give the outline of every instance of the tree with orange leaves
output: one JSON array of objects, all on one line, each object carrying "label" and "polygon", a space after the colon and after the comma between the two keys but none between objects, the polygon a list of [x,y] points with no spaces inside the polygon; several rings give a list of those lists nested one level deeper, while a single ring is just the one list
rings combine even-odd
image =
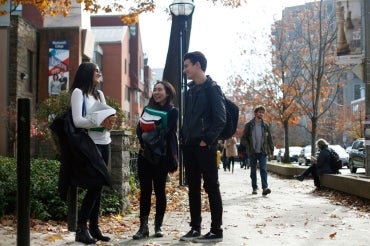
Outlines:
[{"label": "tree with orange leaves", "polygon": [[[271,38],[272,44],[272,62],[271,67],[273,67],[272,71],[266,71],[266,75],[260,75],[261,78],[249,79],[244,80],[241,76],[236,78],[234,81],[229,83],[229,87],[234,89],[233,95],[238,102],[244,102],[241,107],[242,112],[250,112],[254,105],[265,105],[268,109],[265,116],[266,122],[275,122],[277,126],[283,127],[284,131],[284,138],[279,137],[273,142],[280,146],[286,146],[286,150],[283,158],[283,162],[290,162],[289,153],[289,128],[299,123],[300,117],[300,110],[298,102],[301,96],[297,91],[297,80],[298,74],[296,70],[291,69],[294,65],[295,49],[296,45],[292,39],[290,39],[288,30],[282,22],[276,22],[274,28],[274,37]],[[273,128],[272,132],[276,132]]]},{"label": "tree with orange leaves", "polygon": [[296,66],[299,71],[297,92],[300,96],[299,104],[306,117],[310,121],[311,137],[311,154],[315,155],[315,144],[318,133],[318,125],[320,118],[325,116],[334,104],[338,102],[342,104],[341,97],[337,98],[339,92],[343,82],[342,79],[347,67],[336,64],[336,57],[335,40],[337,31],[334,27],[335,21],[335,9],[332,2],[320,1],[308,3],[298,10],[293,11],[289,13],[290,17],[294,19],[295,38],[300,45],[297,50],[297,57]]},{"label": "tree with orange leaves", "polygon": [[[124,1],[120,0],[75,0],[75,2],[84,5],[84,10],[92,13],[96,13],[100,10],[104,11],[105,13],[109,13],[113,12],[118,13],[122,13],[121,18],[124,23],[128,25],[138,22],[138,18],[139,14],[146,12],[153,12],[155,8],[158,1],[152,0],[128,0]],[[44,16],[48,15],[53,16],[61,15],[65,17],[69,16],[70,12],[70,8],[72,4],[72,0],[12,0],[11,2],[15,9],[18,5],[22,5],[29,4],[34,5],[39,12]],[[225,1],[217,0],[213,0],[213,2],[221,2],[224,6],[231,7],[239,7],[246,0],[223,0]],[[0,0],[0,5],[4,5],[8,0]],[[0,11],[0,15],[5,15],[9,13],[6,11]]]}]

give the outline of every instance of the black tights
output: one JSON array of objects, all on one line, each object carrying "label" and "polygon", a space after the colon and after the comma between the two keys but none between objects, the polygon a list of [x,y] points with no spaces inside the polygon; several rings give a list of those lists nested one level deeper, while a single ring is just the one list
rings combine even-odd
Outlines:
[{"label": "black tights", "polygon": [[151,196],[154,187],[154,191],[156,199],[156,215],[161,216],[165,214],[166,206],[166,194],[165,189],[167,177],[168,173],[163,165],[159,164],[155,165],[148,163],[139,153],[138,162],[138,173],[141,193],[140,198],[140,217],[145,216],[149,216],[151,205]]},{"label": "black tights", "polygon": [[[78,216],[78,222],[76,222],[80,225],[86,225],[88,220],[90,221],[90,227],[91,225],[96,226],[98,226],[98,221],[100,210],[101,196],[102,190],[102,186],[94,186],[96,187],[92,187],[88,188],[84,198],[82,202]],[[97,145],[98,148],[106,164],[108,163],[109,159],[110,145]]]}]

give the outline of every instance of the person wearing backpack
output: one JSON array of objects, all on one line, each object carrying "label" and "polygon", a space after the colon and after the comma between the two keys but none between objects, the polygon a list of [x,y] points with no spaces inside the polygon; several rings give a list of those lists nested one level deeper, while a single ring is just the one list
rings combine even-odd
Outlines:
[{"label": "person wearing backpack", "polygon": [[[200,243],[215,242],[219,242],[223,240],[222,219],[223,210],[218,173],[217,162],[217,145],[218,139],[226,124],[225,98],[220,88],[214,80],[209,76],[205,74],[207,66],[207,60],[201,52],[196,51],[185,54],[184,59],[184,67],[183,71],[191,81],[188,85],[189,88],[185,96],[185,107],[180,138],[181,147],[183,151],[183,157],[185,168],[185,176],[189,189],[188,193],[189,197],[190,215],[191,219],[190,224],[191,229],[188,233],[180,237],[180,241],[191,241]],[[208,195],[211,213],[211,226],[210,231],[201,237],[201,189],[202,179],[203,177],[205,191]]]},{"label": "person wearing backpack", "polygon": [[245,147],[249,157],[251,170],[250,175],[252,183],[252,194],[257,194],[258,187],[257,182],[257,162],[259,162],[260,175],[261,179],[262,189],[262,195],[265,196],[271,193],[267,180],[267,159],[269,156],[272,157],[274,148],[272,137],[269,125],[262,120],[266,110],[264,106],[259,105],[255,107],[254,112],[255,117],[250,121],[246,124],[241,139],[241,144]]},{"label": "person wearing backpack", "polygon": [[294,178],[300,181],[303,181],[310,173],[313,178],[314,184],[316,188],[316,190],[321,190],[320,175],[327,174],[333,174],[335,173],[332,169],[330,165],[331,159],[331,155],[329,147],[328,148],[329,144],[325,139],[319,139],[316,143],[319,152],[317,156],[318,157],[311,157],[311,166],[305,170],[302,174],[298,175],[295,175]]},{"label": "person wearing backpack", "polygon": [[140,186],[140,227],[132,239],[138,240],[149,237],[148,221],[151,207],[151,200],[153,188],[156,199],[156,209],[154,225],[154,237],[163,237],[162,226],[164,216],[166,209],[166,182],[168,174],[176,171],[178,166],[178,146],[177,133],[178,110],[174,105],[173,101],[176,93],[172,85],[166,81],[158,81],[154,86],[152,95],[147,106],[152,109],[166,112],[167,118],[166,127],[159,134],[164,134],[164,144],[162,144],[164,149],[164,155],[160,157],[159,161],[154,163],[151,159],[146,156],[147,150],[145,149],[150,149],[149,145],[144,138],[145,130],[139,121],[137,125],[136,131],[140,144],[140,148],[137,161],[138,167],[138,174]]}]

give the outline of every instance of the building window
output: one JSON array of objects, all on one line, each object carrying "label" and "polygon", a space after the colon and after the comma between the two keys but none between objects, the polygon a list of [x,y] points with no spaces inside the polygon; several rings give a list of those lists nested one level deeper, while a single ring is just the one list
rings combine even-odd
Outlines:
[{"label": "building window", "polygon": [[127,74],[127,68],[128,64],[127,63],[127,59],[125,59],[124,62],[124,73]]},{"label": "building window", "polygon": [[354,100],[356,100],[361,98],[361,85],[357,84],[358,85],[354,85]]},{"label": "building window", "polygon": [[134,100],[136,104],[139,102],[139,91],[137,90],[135,90],[134,96],[135,94]]},{"label": "building window", "polygon": [[28,50],[27,53],[27,69],[26,73],[28,74],[27,85],[27,91],[31,93],[33,92],[33,77],[34,59],[34,55],[32,51]]},{"label": "building window", "polygon": [[125,98],[127,102],[130,102],[130,89],[127,85],[125,88]]},{"label": "building window", "polygon": [[141,84],[144,84],[144,69],[142,68],[140,68],[140,79],[139,80]]}]

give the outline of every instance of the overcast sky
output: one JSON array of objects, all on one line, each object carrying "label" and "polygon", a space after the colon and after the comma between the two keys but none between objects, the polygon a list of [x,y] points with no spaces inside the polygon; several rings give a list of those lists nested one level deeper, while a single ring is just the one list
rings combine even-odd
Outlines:
[{"label": "overcast sky", "polygon": [[[243,49],[249,50],[255,48],[262,53],[267,47],[269,40],[262,38],[264,33],[270,33],[270,28],[273,21],[280,18],[283,7],[298,5],[309,1],[303,0],[248,0],[246,4],[242,7],[234,9],[223,7],[219,4],[215,6],[209,1],[201,0],[194,0],[195,7],[192,26],[189,51],[199,50],[205,54],[208,60],[207,74],[211,75],[213,79],[223,86],[225,86],[228,75],[235,73],[235,69],[239,66],[243,64],[244,61],[239,52]],[[171,24],[171,19],[169,15],[165,13],[165,9],[173,1],[169,0],[158,0],[158,7],[154,13],[144,14],[140,15],[140,25],[144,52],[148,57],[148,65],[153,68],[164,68],[168,47]],[[250,43],[252,37],[256,37],[257,41]],[[239,38],[243,36],[248,38]]]}]

